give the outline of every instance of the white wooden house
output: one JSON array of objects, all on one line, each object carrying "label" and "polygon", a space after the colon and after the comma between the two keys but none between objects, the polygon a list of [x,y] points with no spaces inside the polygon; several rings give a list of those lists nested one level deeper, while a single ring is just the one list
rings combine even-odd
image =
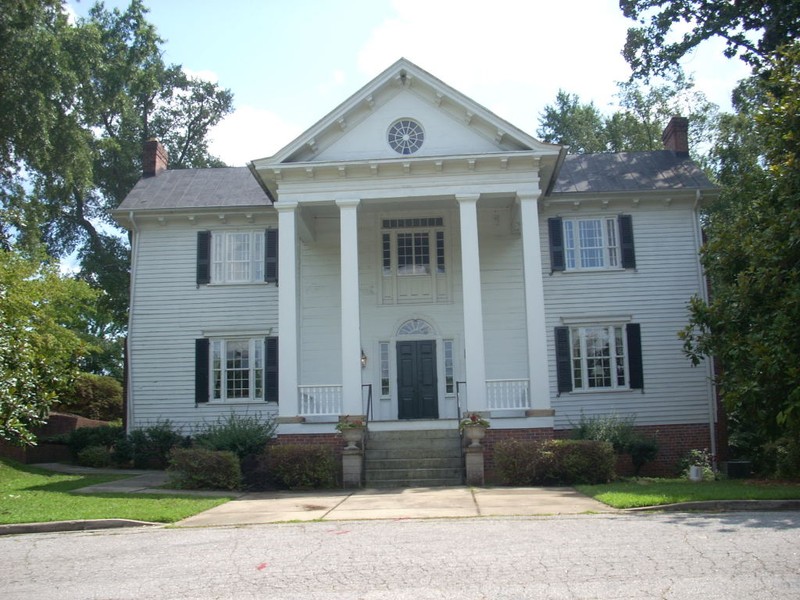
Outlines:
[{"label": "white wooden house", "polygon": [[568,156],[564,147],[539,142],[405,59],[401,59],[272,157],[253,160],[247,168],[169,170],[163,149],[153,140],[145,150],[144,176],[115,213],[116,219],[133,233],[128,418],[134,428],[165,418],[190,428],[234,411],[278,418],[280,439],[334,444],[334,424],[342,415],[370,415],[371,430],[454,430],[460,412],[476,410],[492,418],[487,447],[502,437],[559,437],[584,415],[635,415],[636,423],[659,437],[664,465],[689,447],[714,448],[716,411],[709,370],[689,366],[676,333],[687,323],[687,299],[706,290],[697,254],[700,242],[698,208],[715,189],[688,157],[686,120],[675,118],[666,130],[664,151]]}]

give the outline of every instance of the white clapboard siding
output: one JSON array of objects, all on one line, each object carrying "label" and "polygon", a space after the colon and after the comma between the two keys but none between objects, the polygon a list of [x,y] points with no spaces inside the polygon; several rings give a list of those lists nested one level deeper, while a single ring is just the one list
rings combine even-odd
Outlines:
[{"label": "white clapboard siding", "polygon": [[[552,208],[542,216],[540,229],[548,338],[551,401],[556,413],[556,426],[564,428],[578,422],[582,413],[588,417],[601,414],[635,415],[637,425],[648,425],[709,422],[708,370],[705,366],[693,367],[682,353],[682,343],[676,335],[687,323],[687,304],[692,295],[699,293],[694,213],[689,203],[677,203],[670,206],[645,204],[638,208],[622,211],[632,215],[637,266],[636,270],[569,273],[559,272],[551,274],[546,219],[557,214]],[[612,392],[575,392],[558,395],[555,374],[554,328],[563,324],[561,318],[582,318],[625,315],[641,326],[644,390]],[[583,218],[609,216],[601,212],[592,213],[588,210],[560,216]]]},{"label": "white clapboard siding", "polygon": [[272,335],[278,335],[277,324],[278,311],[277,290],[274,284],[224,285],[196,285],[196,258],[197,232],[205,227],[175,222],[166,225],[142,224],[136,240],[138,249],[134,264],[134,294],[130,327],[131,389],[133,405],[133,427],[142,427],[168,419],[188,432],[205,423],[213,422],[233,411],[242,414],[266,416],[277,413],[277,405],[271,402],[214,404],[195,405],[194,340],[211,332],[222,336],[227,331],[243,334],[249,331],[257,331],[260,335],[272,328]]}]

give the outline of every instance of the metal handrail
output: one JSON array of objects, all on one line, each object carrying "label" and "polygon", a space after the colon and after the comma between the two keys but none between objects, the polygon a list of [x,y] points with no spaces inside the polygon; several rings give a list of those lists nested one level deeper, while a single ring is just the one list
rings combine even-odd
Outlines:
[{"label": "metal handrail", "polygon": [[465,478],[466,470],[464,447],[463,432],[460,429],[460,423],[462,418],[461,405],[461,386],[467,387],[465,381],[456,381],[456,402],[457,414],[456,427],[459,427],[460,441],[459,446],[461,463],[464,468],[462,474]]},{"label": "metal handrail", "polygon": [[366,449],[369,431],[369,421],[372,416],[372,384],[362,384],[362,403],[363,401],[363,390],[366,386],[368,390],[367,399],[367,405],[364,417],[364,435],[362,438],[362,449],[361,476],[362,486],[366,481]]}]

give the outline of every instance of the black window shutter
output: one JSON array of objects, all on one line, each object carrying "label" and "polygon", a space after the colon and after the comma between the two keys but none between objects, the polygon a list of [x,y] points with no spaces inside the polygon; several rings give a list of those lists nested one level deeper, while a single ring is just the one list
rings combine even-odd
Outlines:
[{"label": "black window shutter", "polygon": [[265,232],[265,241],[264,245],[265,251],[265,268],[264,270],[266,282],[278,282],[278,230],[274,229],[267,229]]},{"label": "black window shutter", "polygon": [[557,369],[557,384],[559,393],[572,391],[571,355],[570,344],[570,333],[568,327],[555,327],[555,334],[556,363]]},{"label": "black window shutter", "polygon": [[199,231],[197,234],[197,285],[210,283],[211,259],[211,231]]},{"label": "black window shutter", "polygon": [[636,267],[632,219],[631,215],[618,215],[618,221],[621,249],[621,266],[627,269]]},{"label": "black window shutter", "polygon": [[563,227],[561,217],[548,218],[549,240],[551,271],[565,271],[565,252],[563,238]]},{"label": "black window shutter", "polygon": [[278,337],[266,337],[265,342],[265,401],[277,402],[279,397],[278,383],[279,379],[278,358]]},{"label": "black window shutter", "polygon": [[203,338],[195,340],[195,403],[205,403],[209,401],[209,352],[210,344],[208,339]]},{"label": "black window shutter", "polygon": [[641,340],[640,324],[630,323],[626,325],[629,374],[629,384],[631,389],[644,389],[643,378],[643,370]]}]

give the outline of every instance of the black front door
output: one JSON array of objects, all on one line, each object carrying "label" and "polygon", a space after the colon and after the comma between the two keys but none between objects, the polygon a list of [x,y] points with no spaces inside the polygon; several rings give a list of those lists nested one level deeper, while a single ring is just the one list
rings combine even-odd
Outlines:
[{"label": "black front door", "polygon": [[432,340],[397,342],[398,379],[399,419],[433,419],[438,418],[438,407],[436,367],[436,343]]}]

